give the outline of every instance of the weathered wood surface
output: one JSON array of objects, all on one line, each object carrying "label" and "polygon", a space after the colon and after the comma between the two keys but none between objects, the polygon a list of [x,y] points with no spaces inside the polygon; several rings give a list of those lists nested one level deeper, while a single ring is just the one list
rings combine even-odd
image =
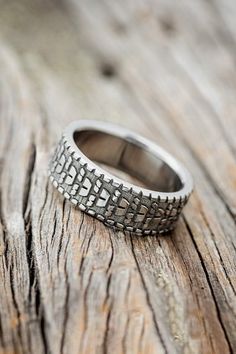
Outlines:
[{"label": "weathered wood surface", "polygon": [[[79,1],[48,1],[0,1],[0,174],[0,353],[193,353],[216,353],[223,354],[236,352],[236,127],[236,86],[235,53],[236,43],[235,0],[204,0],[114,1],[103,0]],[[75,209],[54,190],[47,178],[47,167],[49,155],[67,123],[80,117],[119,122],[153,139],[181,159],[191,171],[195,180],[195,191],[175,232],[165,237],[134,237],[110,230],[97,221]]]}]

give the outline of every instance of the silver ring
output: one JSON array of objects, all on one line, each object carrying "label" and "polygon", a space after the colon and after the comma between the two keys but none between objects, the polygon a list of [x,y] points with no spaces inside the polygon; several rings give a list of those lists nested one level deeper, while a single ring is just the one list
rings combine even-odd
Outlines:
[{"label": "silver ring", "polygon": [[[177,220],[193,189],[192,175],[179,162],[163,149],[147,139],[120,126],[104,122],[84,120],[71,123],[66,129],[50,163],[50,178],[54,186],[68,199],[86,213],[104,222],[106,225],[144,235],[161,233],[171,230],[175,227]],[[121,170],[145,183],[146,189],[123,180],[102,168],[99,163]]]}]

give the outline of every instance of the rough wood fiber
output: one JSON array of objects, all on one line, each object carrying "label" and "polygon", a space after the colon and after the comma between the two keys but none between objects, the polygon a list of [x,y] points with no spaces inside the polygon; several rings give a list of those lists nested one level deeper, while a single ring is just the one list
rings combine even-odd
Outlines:
[{"label": "rough wood fiber", "polygon": [[[234,0],[187,1],[160,0],[111,2],[107,0],[75,1],[11,1],[1,1],[0,24],[0,247],[0,353],[180,353],[232,353],[236,351],[236,164],[236,94],[235,51],[236,45],[235,4]],[[79,118],[91,118],[119,122],[157,141],[182,160],[194,175],[196,189],[175,232],[165,237],[134,237],[110,230],[94,219],[76,210],[55,191],[47,180],[47,167],[49,155],[67,122]]]}]

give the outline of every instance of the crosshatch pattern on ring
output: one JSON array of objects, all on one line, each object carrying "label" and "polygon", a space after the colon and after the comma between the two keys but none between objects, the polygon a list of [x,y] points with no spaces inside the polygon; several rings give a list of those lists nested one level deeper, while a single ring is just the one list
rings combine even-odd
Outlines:
[{"label": "crosshatch pattern on ring", "polygon": [[177,199],[168,197],[164,200],[159,197],[153,198],[151,193],[145,196],[142,191],[139,193],[135,192],[132,188],[128,188],[123,185],[118,183],[102,174],[98,173],[95,168],[90,168],[89,164],[84,162],[82,156],[72,148],[64,135],[63,136],[50,162],[50,178],[56,188],[69,200],[83,211],[93,216],[102,221],[109,226],[144,235],[162,233],[173,229],[185,204],[190,196],[186,195]]}]

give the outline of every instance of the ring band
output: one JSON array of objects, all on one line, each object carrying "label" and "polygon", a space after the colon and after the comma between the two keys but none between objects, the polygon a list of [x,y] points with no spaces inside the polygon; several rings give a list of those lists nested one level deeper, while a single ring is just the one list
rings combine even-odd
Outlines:
[{"label": "ring band", "polygon": [[[85,212],[104,222],[106,225],[144,235],[161,233],[171,230],[175,227],[177,220],[192,191],[193,185],[192,178],[188,171],[174,158],[160,147],[139,135],[117,125],[97,121],[84,120],[71,123],[66,129],[50,163],[50,179],[59,192]],[[114,168],[124,171],[145,183],[147,189],[125,181],[103,169],[99,163],[105,164]]]}]

